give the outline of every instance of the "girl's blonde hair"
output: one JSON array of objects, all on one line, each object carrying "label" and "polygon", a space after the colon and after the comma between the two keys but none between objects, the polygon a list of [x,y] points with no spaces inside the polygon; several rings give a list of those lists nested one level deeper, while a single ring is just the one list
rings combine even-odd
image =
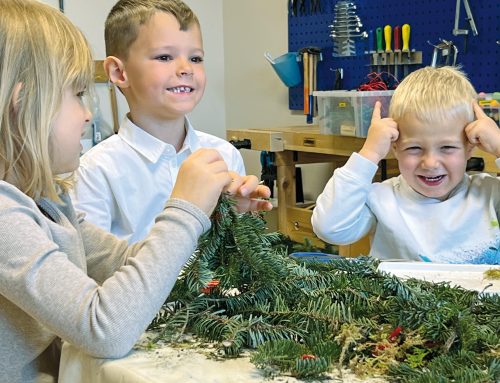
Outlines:
[{"label": "girl's blonde hair", "polygon": [[477,98],[477,94],[467,77],[459,68],[447,66],[438,68],[430,67],[425,67],[414,72],[407,76],[396,89],[392,97],[388,115],[396,121],[405,116],[410,115],[424,123],[432,124],[452,119],[460,119],[469,122],[474,121],[474,114],[472,104],[473,100]]},{"label": "girl's blonde hair", "polygon": [[1,0],[0,8],[0,174],[3,180],[8,180],[33,199],[44,197],[59,201],[58,193],[61,188],[65,190],[64,183],[53,174],[51,163],[51,134],[53,122],[60,108],[64,89],[69,88],[77,92],[89,88],[93,82],[94,65],[87,41],[83,35],[64,15],[54,8],[34,0]]}]

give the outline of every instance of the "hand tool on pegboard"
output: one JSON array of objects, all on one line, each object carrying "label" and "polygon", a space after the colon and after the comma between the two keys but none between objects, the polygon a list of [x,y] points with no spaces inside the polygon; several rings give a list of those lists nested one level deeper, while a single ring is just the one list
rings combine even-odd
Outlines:
[{"label": "hand tool on pegboard", "polygon": [[306,15],[306,0],[295,0],[300,2],[299,5],[299,11],[302,16]]},{"label": "hand tool on pegboard", "polygon": [[399,79],[399,64],[401,60],[401,27],[398,25],[396,25],[393,30],[394,44],[394,76],[395,76],[398,81]]},{"label": "hand tool on pegboard", "polygon": [[288,9],[290,16],[294,17],[297,16],[298,12],[298,1],[300,0],[289,0],[288,7]]},{"label": "hand tool on pegboard", "polygon": [[330,37],[332,37],[334,44],[334,56],[339,57],[352,56],[356,55],[356,41],[362,38],[367,38],[368,34],[362,29],[363,25],[359,17],[356,12],[357,7],[353,2],[343,1],[338,1],[334,7],[334,19],[332,23],[329,27],[331,30]]},{"label": "hand tool on pegboard", "polygon": [[404,76],[406,77],[408,74],[408,66],[411,62],[410,38],[410,36],[411,28],[409,24],[404,24],[402,27],[402,39],[403,43],[402,52],[407,53],[407,56],[404,65]]},{"label": "hand tool on pegboard", "polygon": [[312,15],[318,13],[322,13],[321,0],[310,0],[310,14]]},{"label": "hand tool on pegboard", "polygon": [[391,63],[390,62],[390,56],[392,52],[392,28],[389,24],[384,27],[385,47],[385,55],[386,63],[387,73],[391,74],[390,67]]},{"label": "hand tool on pegboard", "polygon": [[315,115],[316,107],[315,98],[314,100],[313,93],[317,87],[317,65],[318,61],[321,61],[321,49],[317,47],[306,47],[299,50],[299,53],[302,57],[304,78],[303,98],[304,96],[304,115],[306,115],[306,122],[309,124],[313,122],[313,116]]},{"label": "hand tool on pegboard", "polygon": [[64,13],[64,0],[59,0],[59,8],[62,13]]},{"label": "hand tool on pegboard", "polygon": [[383,32],[382,27],[377,27],[375,31],[376,36],[376,56],[373,56],[377,58],[376,63],[377,74],[381,72],[381,55],[383,52]]},{"label": "hand tool on pegboard", "polygon": [[468,0],[456,0],[455,21],[453,32],[453,36],[464,35],[464,54],[467,49],[467,37],[469,33],[469,29],[459,29],[460,20],[460,16],[461,2],[463,1],[465,10],[467,15],[468,16],[464,19],[469,22],[470,28],[474,36],[478,36],[478,31],[470,8]]}]

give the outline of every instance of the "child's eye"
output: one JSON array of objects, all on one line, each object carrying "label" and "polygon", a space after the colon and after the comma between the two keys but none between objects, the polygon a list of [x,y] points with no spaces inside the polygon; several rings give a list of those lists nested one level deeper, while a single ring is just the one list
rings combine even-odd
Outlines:
[{"label": "child's eye", "polygon": [[86,91],[84,90],[82,91],[81,91],[77,93],[76,94],[76,95],[78,98],[83,99],[85,97],[86,93]]},{"label": "child's eye", "polygon": [[157,56],[156,59],[162,61],[170,61],[174,58],[170,55],[159,55],[161,56]]},{"label": "child's eye", "polygon": [[409,147],[405,148],[405,150],[406,152],[415,153],[419,151],[420,151],[421,148],[416,146],[411,146],[413,147]]},{"label": "child's eye", "polygon": [[458,149],[456,146],[447,145],[440,148],[445,152],[450,152],[455,150]]},{"label": "child's eye", "polygon": [[197,63],[202,63],[204,60],[204,58],[200,56],[194,56],[196,57],[192,57],[191,60],[192,62]]}]

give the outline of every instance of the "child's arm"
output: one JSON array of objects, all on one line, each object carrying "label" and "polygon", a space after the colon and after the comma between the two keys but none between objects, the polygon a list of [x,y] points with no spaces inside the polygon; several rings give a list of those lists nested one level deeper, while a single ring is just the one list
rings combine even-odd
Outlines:
[{"label": "child's arm", "polygon": [[317,200],[312,219],[313,230],[318,237],[330,243],[341,244],[347,244],[352,243],[366,235],[372,228],[376,220],[367,203],[373,177],[377,170],[378,163],[386,156],[390,149],[393,141],[397,140],[399,133],[396,122],[390,118],[381,118],[381,103],[377,101],[374,107],[371,124],[366,141],[359,153],[353,153],[344,167],[335,170],[334,174]]},{"label": "child's arm", "polygon": [[397,124],[392,118],[381,118],[381,104],[378,100],[375,104],[372,116],[371,124],[368,131],[367,137],[363,146],[359,153],[361,155],[376,164],[378,164],[381,160],[387,156],[391,147],[392,143],[398,139],[399,135]]},{"label": "child's arm", "polygon": [[477,146],[482,150],[492,154],[499,158],[500,158],[500,130],[495,121],[487,116],[475,100],[473,106],[476,119],[465,127],[465,133],[470,143]]}]

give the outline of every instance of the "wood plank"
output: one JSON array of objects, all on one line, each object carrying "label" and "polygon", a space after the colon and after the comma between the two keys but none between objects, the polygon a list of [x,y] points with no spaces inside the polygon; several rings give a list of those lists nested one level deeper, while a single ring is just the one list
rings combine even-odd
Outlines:
[{"label": "wood plank", "polygon": [[284,149],[282,137],[282,132],[277,132],[265,130],[255,129],[247,129],[243,130],[227,130],[226,137],[228,141],[238,141],[249,140],[251,144],[251,148],[250,149],[254,150],[276,152],[285,150]]}]

